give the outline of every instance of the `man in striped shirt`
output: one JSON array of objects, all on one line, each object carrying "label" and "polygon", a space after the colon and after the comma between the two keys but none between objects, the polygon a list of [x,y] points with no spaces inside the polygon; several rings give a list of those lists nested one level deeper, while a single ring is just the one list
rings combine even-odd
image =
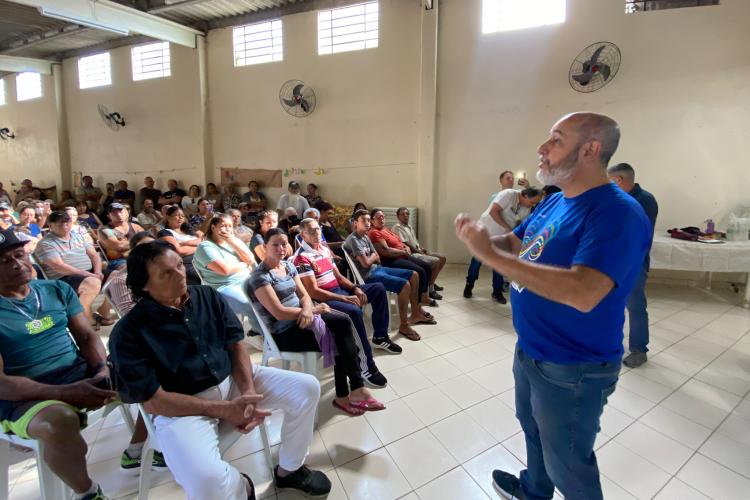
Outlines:
[{"label": "man in striped shirt", "polygon": [[107,326],[113,324],[112,320],[105,317],[107,313],[93,312],[92,305],[101,288],[104,277],[101,260],[94,247],[79,234],[72,232],[72,219],[69,214],[64,211],[57,211],[50,214],[49,221],[50,232],[37,244],[35,255],[48,279],[59,280],[66,282],[75,290],[84,309],[85,314],[92,324],[98,324]]}]

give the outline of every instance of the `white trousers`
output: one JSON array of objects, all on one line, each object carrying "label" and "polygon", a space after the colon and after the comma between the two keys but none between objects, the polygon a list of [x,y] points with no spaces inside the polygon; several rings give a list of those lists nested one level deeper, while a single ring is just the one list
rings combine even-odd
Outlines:
[{"label": "white trousers", "polygon": [[[155,416],[154,421],[158,442],[167,463],[177,482],[186,491],[188,500],[202,500],[214,498],[225,500],[247,500],[246,482],[237,469],[222,459],[219,444],[219,437],[226,433],[237,432],[231,424],[212,418],[199,416],[179,417]],[[312,439],[315,415],[320,395],[320,382],[311,375],[261,366],[253,365],[253,378],[257,393],[265,395],[258,407],[265,410],[282,410],[284,415],[281,431],[281,444],[279,452],[279,467],[289,471],[295,471],[303,465]],[[194,395],[202,399],[227,400],[237,396],[239,392],[233,383],[232,378],[228,377],[219,385]]]}]

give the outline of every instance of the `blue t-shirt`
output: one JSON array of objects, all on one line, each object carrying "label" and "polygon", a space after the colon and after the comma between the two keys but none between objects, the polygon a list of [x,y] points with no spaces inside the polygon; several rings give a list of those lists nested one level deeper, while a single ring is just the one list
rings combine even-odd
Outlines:
[{"label": "blue t-shirt", "polygon": [[[80,313],[83,309],[75,292],[67,283],[60,281],[34,280],[29,283],[32,291],[22,300],[15,300],[4,297],[0,300],[0,351],[4,364],[4,370],[7,375],[23,376],[34,379],[55,369],[73,365],[77,357],[77,349],[68,332],[68,319]],[[19,312],[18,307],[36,321]],[[41,305],[37,315],[37,304]]]},{"label": "blue t-shirt", "polygon": [[546,299],[514,283],[511,300],[514,326],[517,332],[521,349],[534,359],[562,364],[602,362],[620,360],[623,353],[623,329],[626,300],[639,273],[652,236],[651,225],[643,210],[636,200],[611,183],[588,190],[575,198],[566,198],[560,192],[546,198],[524,222],[513,231],[522,242],[519,258],[535,263],[568,268],[579,264],[602,272],[614,281],[615,286],[591,312],[583,313],[569,306]]}]

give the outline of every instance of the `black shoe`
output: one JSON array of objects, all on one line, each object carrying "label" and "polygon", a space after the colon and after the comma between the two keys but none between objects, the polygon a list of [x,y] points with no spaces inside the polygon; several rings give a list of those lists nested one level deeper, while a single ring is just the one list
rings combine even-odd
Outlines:
[{"label": "black shoe", "polygon": [[513,500],[525,500],[525,496],[520,481],[516,476],[500,470],[493,470],[492,475],[493,483],[493,487],[502,498]]},{"label": "black shoe", "polygon": [[434,284],[433,287],[434,290],[438,292],[443,291],[444,289],[444,287],[442,287],[436,284]]},{"label": "black shoe", "polygon": [[463,293],[463,297],[466,298],[472,298],[473,294],[472,293],[473,288],[473,284],[467,284],[464,289]]},{"label": "black shoe", "polygon": [[319,471],[312,470],[303,465],[300,469],[282,478],[278,474],[278,465],[274,470],[274,480],[276,488],[281,490],[288,489],[294,489],[306,496],[312,498],[326,497],[331,489],[331,483],[325,474]]},{"label": "black shoe", "polygon": [[247,337],[253,337],[260,336],[261,334],[253,330],[249,330],[247,333]]},{"label": "black shoe", "polygon": [[372,342],[375,348],[380,349],[392,354],[402,354],[402,348],[397,344],[393,342],[388,336],[381,338],[377,338],[373,337]]},{"label": "black shoe", "polygon": [[492,298],[501,304],[506,304],[507,302],[506,298],[503,296],[502,292],[492,293]]},{"label": "black shoe", "polygon": [[647,360],[647,354],[644,352],[633,351],[628,356],[623,359],[623,364],[630,368],[636,368],[644,364]]},{"label": "black shoe", "polygon": [[381,372],[377,371],[371,372],[366,376],[363,376],[364,383],[369,386],[373,388],[383,388],[387,386],[387,379]]},{"label": "black shoe", "polygon": [[429,297],[436,300],[442,300],[443,298],[444,297],[437,292],[438,291],[434,291],[429,293]]},{"label": "black shoe", "polygon": [[109,497],[105,496],[102,492],[101,487],[98,487],[96,492],[94,493],[90,493],[81,498],[81,500],[109,500]]}]

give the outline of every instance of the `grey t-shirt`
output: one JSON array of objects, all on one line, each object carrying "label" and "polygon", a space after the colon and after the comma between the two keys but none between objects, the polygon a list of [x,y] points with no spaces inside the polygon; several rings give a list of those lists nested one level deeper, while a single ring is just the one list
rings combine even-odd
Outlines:
[{"label": "grey t-shirt", "polygon": [[374,245],[366,234],[359,237],[355,231],[348,236],[343,244],[343,248],[351,255],[355,264],[363,279],[367,279],[368,274],[377,267],[377,264],[373,264],[368,268],[364,268],[356,257],[359,256],[368,256],[376,252]]}]

